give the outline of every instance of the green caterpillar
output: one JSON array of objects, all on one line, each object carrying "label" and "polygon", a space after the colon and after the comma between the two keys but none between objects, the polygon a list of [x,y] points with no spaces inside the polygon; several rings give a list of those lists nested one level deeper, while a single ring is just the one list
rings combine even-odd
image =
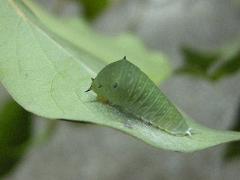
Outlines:
[{"label": "green caterpillar", "polygon": [[86,92],[92,90],[96,93],[99,100],[103,102],[108,102],[109,104],[120,108],[122,111],[130,114],[136,118],[144,122],[162,130],[168,133],[173,135],[180,136],[191,135],[191,129],[188,125],[179,111],[175,107],[164,95],[156,85],[149,79],[145,73],[141,71],[138,67],[131,63],[125,57],[118,61],[112,63],[103,68],[96,77],[94,80],[92,77],[92,83],[90,87]]}]

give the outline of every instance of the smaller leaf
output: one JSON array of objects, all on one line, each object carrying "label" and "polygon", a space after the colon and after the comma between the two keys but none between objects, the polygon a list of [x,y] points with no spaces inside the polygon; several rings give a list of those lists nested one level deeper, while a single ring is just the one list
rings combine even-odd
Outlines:
[{"label": "smaller leaf", "polygon": [[85,16],[87,20],[91,21],[93,20],[105,10],[110,3],[110,0],[76,0],[80,2],[84,9],[84,16]]},{"label": "smaller leaf", "polygon": [[236,73],[236,72],[240,70],[240,51],[238,51],[232,58],[228,60],[223,62],[216,70],[211,76],[212,79],[214,80],[218,80],[226,76],[232,75]]},{"label": "smaller leaf", "polygon": [[[226,161],[230,161],[235,159],[239,159],[240,157],[240,142],[238,141],[234,142],[230,142],[232,143],[228,144],[224,153],[224,160]],[[235,131],[240,131],[240,102],[239,105],[237,113],[235,119],[235,121],[232,128],[231,129]]]},{"label": "smaller leaf", "polygon": [[32,122],[30,113],[26,111],[20,106],[15,102],[13,100],[9,100],[3,107],[0,111],[0,178],[8,173],[15,167],[17,163],[22,157],[26,151],[27,146],[27,142],[28,142],[31,136]]},{"label": "smaller leaf", "polygon": [[183,48],[183,53],[185,57],[186,63],[186,64],[190,66],[194,66],[198,67],[204,71],[206,71],[211,65],[217,61],[218,57],[219,56],[214,53],[204,53],[197,51],[193,49],[187,48]]},{"label": "smaller leaf", "polygon": [[205,79],[212,81],[216,81],[222,79],[223,77],[232,75],[236,73],[240,70],[240,53],[239,46],[238,42],[233,44],[226,47],[215,52],[202,52],[188,48],[183,48],[182,53],[183,53],[184,61],[185,61],[183,66],[176,70],[176,73],[187,74],[204,78]]},{"label": "smaller leaf", "polygon": [[205,78],[209,78],[209,73],[212,66],[219,58],[219,55],[216,53],[205,53],[189,48],[184,47],[182,50],[183,58],[184,58],[184,62],[183,66],[179,68],[176,72],[178,73],[185,74],[189,74],[202,77]]}]

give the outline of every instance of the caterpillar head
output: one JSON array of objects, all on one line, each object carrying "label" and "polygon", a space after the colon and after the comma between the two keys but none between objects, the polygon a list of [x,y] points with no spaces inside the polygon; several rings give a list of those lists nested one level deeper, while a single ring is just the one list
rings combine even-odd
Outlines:
[{"label": "caterpillar head", "polygon": [[125,59],[127,58],[125,56],[124,58],[120,60],[110,64],[105,67],[100,71],[96,77],[97,78],[92,78],[92,83],[90,87],[86,92],[92,90],[97,94],[98,98],[102,99],[106,99],[111,101],[113,102],[117,99],[122,98],[118,96],[121,88],[120,87],[124,84],[120,81],[121,79],[122,74],[121,74],[123,67],[124,69],[129,62]]}]

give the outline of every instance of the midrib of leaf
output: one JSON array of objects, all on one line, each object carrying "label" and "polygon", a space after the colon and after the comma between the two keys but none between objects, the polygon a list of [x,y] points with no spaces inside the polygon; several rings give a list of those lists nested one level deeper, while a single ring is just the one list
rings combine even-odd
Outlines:
[{"label": "midrib of leaf", "polygon": [[[8,0],[11,5],[16,11],[17,14],[21,17],[22,17],[22,21],[25,21],[27,26],[31,29],[30,31],[33,36],[41,49],[43,52],[43,50],[38,40],[35,36],[34,31],[32,31],[32,28],[34,28],[40,32],[40,33],[45,35],[49,40],[57,46],[65,53],[71,57],[76,62],[80,64],[92,75],[96,75],[96,71],[95,73],[90,67],[89,69],[89,65],[87,65],[81,61],[78,60],[70,53],[63,47],[62,46],[61,44],[56,42],[49,34],[51,34],[51,32],[50,31],[47,35],[46,32],[47,31],[43,24],[39,21],[38,21],[37,17],[34,17],[35,19],[35,23],[33,23],[31,19],[28,17],[26,17],[23,11],[21,11],[13,1],[14,0]],[[54,68],[57,70],[57,69],[53,62],[47,57],[47,58]],[[39,25],[38,26],[36,22],[38,22]],[[31,24],[31,26],[28,25]],[[26,4],[21,4],[24,5]],[[19,5],[21,5],[20,3]],[[34,16],[34,14],[32,15]],[[44,27],[44,31],[43,29]],[[30,24],[27,24],[28,23]],[[40,27],[41,26],[43,27]],[[16,29],[17,31],[17,28]]]},{"label": "midrib of leaf", "polygon": [[[79,58],[80,57],[81,61],[79,61],[85,63],[85,67],[89,66],[91,70],[94,73],[90,73],[93,75],[91,76],[96,75],[96,72],[100,71],[107,63],[105,62],[100,58],[96,56],[93,52],[86,49],[82,46],[78,47],[75,43],[70,42],[68,38],[65,38],[61,36],[60,37],[61,33],[56,33],[57,32],[51,31],[54,29],[48,28],[49,24],[46,24],[42,22],[39,18],[41,17],[45,17],[46,19],[46,14],[42,13],[40,8],[39,10],[31,1],[26,0],[22,0],[22,3],[18,3],[20,7],[21,5],[25,10],[26,8],[26,12],[31,12],[27,14],[29,14],[29,18],[28,19],[37,24],[40,29],[47,33],[47,34],[53,41],[58,43],[58,45],[63,46],[70,55],[74,56],[74,55]],[[54,23],[56,22],[50,19],[50,24],[59,25],[59,24]],[[84,55],[91,58],[86,58],[88,59],[86,62],[85,58],[82,58],[83,54]],[[61,32],[61,28],[65,29],[65,27],[60,26],[60,31]],[[32,11],[31,8],[36,9],[38,10]],[[74,58],[78,61],[80,60],[78,59]],[[59,28],[54,28],[56,29],[54,30],[59,29]],[[81,56],[78,54],[81,53]]]}]

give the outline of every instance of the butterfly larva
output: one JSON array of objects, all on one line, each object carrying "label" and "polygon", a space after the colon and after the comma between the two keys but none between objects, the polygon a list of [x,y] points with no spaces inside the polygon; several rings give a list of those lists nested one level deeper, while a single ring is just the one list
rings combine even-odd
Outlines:
[{"label": "butterfly larva", "polygon": [[98,99],[105,102],[109,102],[109,104],[119,108],[125,112],[130,114],[142,121],[153,126],[173,135],[180,136],[191,135],[191,128],[189,127],[181,114],[175,107],[165,96],[155,84],[148,78],[146,74],[141,71],[138,67],[131,63],[124,57],[123,59],[112,63],[103,68],[99,73],[95,79],[92,78],[92,82],[91,86],[87,91],[93,90],[97,95]]}]

